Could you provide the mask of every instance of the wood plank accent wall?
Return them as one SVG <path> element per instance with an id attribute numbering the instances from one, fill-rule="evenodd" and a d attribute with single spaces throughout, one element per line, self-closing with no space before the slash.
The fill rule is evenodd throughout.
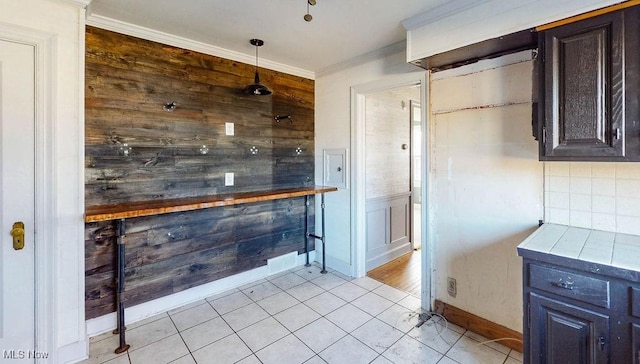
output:
<path id="1" fill-rule="evenodd" d="M 254 66 L 144 40 L 88 26 L 86 36 L 85 114 L 85 200 L 87 206 L 282 188 L 312 184 L 314 180 L 314 81 L 260 68 L 261 81 L 273 90 L 273 95 L 259 97 L 242 94 L 242 88 L 253 81 Z M 266 259 L 293 251 L 304 252 L 304 197 L 132 219 L 127 220 L 127 284 L 124 300 L 130 306 L 267 264 Z M 86 223 L 85 240 L 86 291 L 86 318 L 94 318 L 114 311 L 115 228 L 112 222 Z M 235 186 L 224 187 L 224 172 L 235 172 Z M 225 122 L 235 123 L 235 136 L 225 136 Z M 164 111 L 162 105 L 174 101 L 178 106 L 174 112 Z M 272 117 L 278 114 L 291 116 L 292 122 L 286 119 L 277 124 Z M 119 150 L 125 142 L 132 148 L 129 156 L 122 155 Z M 200 145 L 208 145 L 208 155 L 199 153 Z M 254 146 L 259 150 L 254 156 L 249 149 Z"/>

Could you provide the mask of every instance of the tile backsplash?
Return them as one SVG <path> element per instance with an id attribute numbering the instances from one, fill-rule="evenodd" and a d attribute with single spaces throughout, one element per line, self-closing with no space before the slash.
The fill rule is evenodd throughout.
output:
<path id="1" fill-rule="evenodd" d="M 545 221 L 547 222 L 615 232 L 640 235 L 640 163 L 553 162 L 545 162 L 545 188 Z"/>

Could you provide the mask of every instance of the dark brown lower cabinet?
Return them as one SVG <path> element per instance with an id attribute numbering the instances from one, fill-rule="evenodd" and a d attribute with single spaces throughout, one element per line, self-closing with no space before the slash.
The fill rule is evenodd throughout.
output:
<path id="1" fill-rule="evenodd" d="M 604 363 L 608 362 L 609 338 L 609 317 L 602 314 L 557 300 L 542 296 L 531 292 L 529 300 L 531 309 L 530 330 L 533 336 L 531 342 L 532 362 L 547 363 Z"/>
<path id="2" fill-rule="evenodd" d="M 524 315 L 523 335 L 524 341 L 524 363 L 539 364 L 556 364 L 579 363 L 583 364 L 626 363 L 640 364 L 640 272 L 537 252 L 533 253 L 522 249 L 520 253 L 523 257 L 523 283 Z"/>
<path id="3" fill-rule="evenodd" d="M 632 330 L 633 346 L 632 351 L 633 359 L 632 363 L 635 364 L 640 364 L 640 323 L 638 324 L 632 324 L 631 329 Z"/>

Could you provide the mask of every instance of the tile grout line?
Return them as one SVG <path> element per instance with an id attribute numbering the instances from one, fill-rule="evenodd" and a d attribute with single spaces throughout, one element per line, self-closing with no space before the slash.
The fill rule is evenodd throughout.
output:
<path id="1" fill-rule="evenodd" d="M 307 347 L 313 355 L 309 360 L 316 356 L 320 359 L 324 361 L 320 355 L 320 353 L 333 345 L 348 336 L 360 343 L 371 350 L 376 354 L 375 360 L 381 356 L 384 357 L 383 353 L 400 340 L 408 336 L 408 337 L 414 339 L 408 334 L 414 329 L 412 328 L 405 332 L 379 319 L 378 316 L 392 307 L 396 305 L 405 309 L 411 314 L 417 314 L 416 310 L 412 310 L 399 303 L 401 301 L 409 297 L 414 297 L 409 293 L 402 291 L 405 295 L 396 302 L 394 299 L 390 299 L 374 291 L 386 285 L 382 283 L 372 288 L 364 287 L 356 283 L 352 283 L 353 280 L 346 279 L 330 272 L 334 276 L 343 281 L 335 286 L 331 286 L 327 289 L 313 282 L 313 281 L 327 276 L 318 276 L 312 279 L 309 279 L 297 273 L 304 270 L 306 268 L 302 268 L 295 271 L 291 271 L 281 274 L 274 278 L 265 278 L 265 281 L 248 287 L 244 287 L 244 291 L 250 289 L 264 283 L 269 283 L 279 289 L 279 292 L 263 297 L 260 300 L 256 300 L 248 295 L 242 290 L 236 288 L 237 292 L 234 290 L 229 290 L 229 294 L 216 299 L 221 299 L 235 293 L 240 292 L 246 297 L 250 299 L 251 303 L 238 307 L 224 314 L 228 314 L 248 305 L 254 303 L 264 310 L 264 308 L 258 303 L 279 293 L 285 293 L 297 302 L 292 307 L 302 304 L 313 312 L 319 315 L 319 317 L 296 330 L 297 331 L 323 318 L 335 325 L 327 316 L 336 311 L 349 305 L 363 312 L 371 317 L 363 323 L 359 325 L 349 332 L 346 332 L 345 335 L 334 342 L 330 345 L 319 352 L 316 352 L 312 349 L 296 335 L 296 333 L 287 327 L 274 316 L 286 310 L 282 310 L 273 314 L 265 311 L 269 316 L 241 329 L 240 331 L 252 326 L 269 318 L 273 318 L 273 320 L 286 329 L 287 334 L 284 336 L 260 349 L 259 351 L 264 349 L 290 335 L 301 341 L 305 347 Z M 353 335 L 354 332 L 360 328 L 373 320 L 374 318 L 390 326 L 393 330 L 397 330 L 403 334 L 381 353 L 379 353 L 373 348 L 363 342 Z M 224 317 L 214 308 L 212 303 L 216 300 L 209 301 L 208 298 L 204 298 L 202 303 L 207 303 L 214 311 L 218 316 L 209 320 L 194 325 L 182 331 L 179 330 L 173 317 L 169 314 L 169 310 L 162 315 L 158 316 L 164 316 L 138 327 L 143 327 L 153 322 L 155 322 L 165 317 L 169 317 L 173 325 L 193 360 L 196 360 L 181 333 L 186 330 L 212 320 L 218 317 L 231 329 L 232 333 L 204 346 L 205 347 L 221 340 L 235 334 L 248 347 L 247 343 L 242 339 L 236 330 L 232 328 Z M 368 293 L 372 293 L 381 298 L 390 302 L 392 305 L 375 316 L 352 303 L 368 294 Z M 344 302 L 345 303 L 323 315 L 309 306 L 305 303 L 325 293 L 328 293 Z M 307 283 L 311 283 L 315 287 L 319 288 L 321 292 L 302 301 L 290 293 L 289 290 Z M 344 299 L 332 292 L 330 292 L 346 284 L 347 283 L 351 283 L 366 291 L 350 300 Z M 273 283 L 274 280 L 285 276 L 289 274 L 293 274 L 305 280 L 303 282 L 299 283 L 285 289 Z M 251 353 L 240 360 L 244 360 L 253 354 L 257 359 L 256 351 L 250 349 Z M 162 338 L 146 345 L 136 349 L 142 348 L 166 338 Z M 130 353 L 127 351 L 128 361 L 131 363 Z M 182 310 L 176 313 L 184 312 L 188 310 Z M 455 344 L 450 346 L 448 352 Z M 397 290 L 398 289 L 390 286 L 389 287 Z M 509 354 L 507 354 L 507 358 L 509 358 Z M 338 328 L 342 329 L 339 325 Z M 259 358 L 258 361 L 262 362 Z"/>
<path id="2" fill-rule="evenodd" d="M 242 329 L 242 330 L 246 328 L 250 327 L 258 323 L 266 320 L 269 318 L 274 318 L 272 319 L 285 328 L 290 333 L 286 335 L 258 350 L 258 351 L 262 350 L 275 343 L 281 340 L 285 337 L 289 335 L 292 335 L 302 342 L 310 351 L 316 355 L 318 355 L 301 340 L 290 330 L 274 317 L 276 315 L 273 315 L 265 310 L 269 316 L 250 325 Z M 258 302 L 280 293 L 283 292 L 289 295 L 290 296 L 298 302 L 298 304 L 304 304 L 303 302 L 299 300 L 295 297 L 288 293 L 287 292 L 287 290 L 284 290 L 274 284 L 277 288 L 281 290 L 281 292 L 275 293 L 275 294 L 264 297 L 260 300 L 255 300 L 242 291 L 241 292 L 262 309 L 264 310 L 264 309 Z M 255 351 L 249 347 L 247 343 L 245 341 L 238 333 L 235 329 L 231 328 L 231 325 L 220 315 L 221 319 L 230 327 L 233 332 L 247 347 L 251 352 L 251 354 L 241 359 L 242 360 L 246 359 L 248 357 L 253 355 L 254 356 L 262 363 L 260 359 L 257 355 L 257 351 Z M 272 284 L 274 283 L 272 282 L 267 277 L 266 281 Z M 306 282 L 311 282 L 305 278 L 300 276 L 301 278 L 305 279 Z M 236 308 L 236 310 L 231 311 L 226 314 L 235 311 L 240 308 Z M 247 289 L 257 286 L 256 284 L 255 286 L 249 287 Z M 295 272 L 291 272 L 289 273 L 295 274 Z M 225 336 L 227 337 L 231 335 L 233 335 L 232 334 Z M 305 283 L 303 283 L 302 283 L 298 285 L 301 285 Z M 292 286 L 291 288 L 295 287 L 296 286 Z M 244 307 L 248 306 L 249 305 L 245 305 Z M 327 291 L 323 289 L 325 292 Z M 321 288 L 322 290 L 322 287 L 318 287 Z M 216 342 L 220 340 L 215 341 Z M 208 344 L 209 345 L 213 343 Z"/>
<path id="3" fill-rule="evenodd" d="M 298 303 L 295 305 L 291 307 L 293 307 L 299 304 L 301 304 L 308 308 L 313 312 L 314 312 L 320 316 L 316 319 L 310 322 L 303 326 L 304 327 L 305 327 L 321 319 L 326 317 L 312 308 L 303 303 L 314 298 L 324 293 L 329 293 L 329 291 L 313 283 L 312 280 L 308 280 L 304 277 L 300 276 L 301 278 L 305 279 L 306 282 L 298 285 L 293 286 L 288 289 L 282 291 L 284 292 L 295 299 Z M 288 294 L 288 290 L 303 284 L 307 283 L 307 282 L 311 283 L 315 286 L 321 289 L 323 292 L 311 297 L 304 301 L 301 301 L 294 296 L 289 293 Z M 296 335 L 294 331 L 292 331 L 281 322 L 274 316 L 278 314 L 279 313 L 283 312 L 287 309 L 280 311 L 273 315 L 269 313 L 270 317 L 272 318 L 281 325 L 288 331 L 288 334 L 269 344 L 257 351 L 263 350 L 271 345 L 272 345 L 290 335 L 291 335 L 301 342 L 306 348 L 310 350 L 310 352 L 314 354 L 311 358 L 307 359 L 305 362 L 311 359 L 316 356 L 318 356 L 321 360 L 325 361 L 324 360 L 320 355 L 320 353 L 315 351 L 311 348 L 301 339 Z M 253 352 L 253 353 L 260 362 L 262 362 L 258 357 L 256 353 L 258 352 Z M 291 272 L 292 274 L 296 274 L 297 275 L 295 272 Z M 313 280 L 320 278 L 321 277 L 317 277 Z M 334 323 L 328 319 L 327 318 L 328 321 Z M 302 327 L 297 330 L 296 331 L 302 329 Z M 339 285 L 339 286 L 343 284 L 345 283 L 343 283 Z M 337 286 L 333 288 L 337 288 L 338 286 Z M 256 303 L 257 305 L 257 301 L 255 301 Z M 344 307 L 344 304 L 343 306 L 340 307 Z M 349 333 L 346 334 L 349 335 Z"/>
<path id="4" fill-rule="evenodd" d="M 197 362 L 195 359 L 191 350 L 185 341 L 183 337 L 181 332 L 177 326 L 173 318 L 169 313 L 167 310 L 167 315 L 171 321 L 175 328 L 179 336 L 188 352 L 188 355 L 191 356 L 195 363 L 197 364 Z M 169 364 L 186 356 L 187 355 L 184 355 L 170 362 L 169 363 Z M 212 309 L 219 315 L 218 312 L 205 300 L 206 304 L 209 304 Z M 178 313 L 183 312 L 188 310 L 186 310 L 177 312 Z M 186 330 L 190 328 L 192 328 L 190 327 L 185 329 Z M 193 327 L 197 326 L 198 325 L 194 325 Z M 210 321 L 209 319 L 208 321 L 204 321 L 206 322 Z M 212 320 L 216 318 L 211 319 Z M 130 363 L 133 364 L 135 363 Z"/>

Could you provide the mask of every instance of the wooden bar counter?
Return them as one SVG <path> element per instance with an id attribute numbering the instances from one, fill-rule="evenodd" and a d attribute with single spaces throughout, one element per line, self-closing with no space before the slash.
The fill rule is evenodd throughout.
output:
<path id="1" fill-rule="evenodd" d="M 117 329 L 113 332 L 119 334 L 119 345 L 114 352 L 121 353 L 128 350 L 130 346 L 126 344 L 125 335 L 124 305 L 122 297 L 125 285 L 125 262 L 126 242 L 125 219 L 179 212 L 275 200 L 305 196 L 305 246 L 307 267 L 309 263 L 309 238 L 321 240 L 322 244 L 322 273 L 326 273 L 325 260 L 325 202 L 324 193 L 338 191 L 336 187 L 313 186 L 304 187 L 224 194 L 205 196 L 135 202 L 121 204 L 90 206 L 85 209 L 85 222 L 115 221 L 117 232 L 117 274 L 116 299 Z M 309 195 L 321 194 L 322 227 L 320 235 L 309 232 L 308 224 L 309 214 Z"/>
<path id="2" fill-rule="evenodd" d="M 182 198 L 135 202 L 120 204 L 92 206 L 85 208 L 85 222 L 91 222 L 104 221 L 147 216 L 226 206 L 305 196 L 321 193 L 337 191 L 335 187 L 314 186 L 306 187 L 225 194 Z"/>

